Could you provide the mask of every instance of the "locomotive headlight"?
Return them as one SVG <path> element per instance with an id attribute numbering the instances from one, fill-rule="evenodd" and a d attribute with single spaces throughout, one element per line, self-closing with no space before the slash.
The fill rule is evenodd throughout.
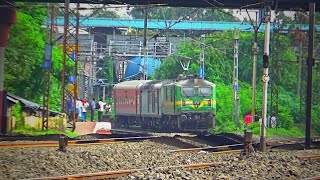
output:
<path id="1" fill-rule="evenodd" d="M 183 113 L 180 117 L 181 122 L 182 121 L 186 121 L 188 117 L 184 114 Z"/>
<path id="2" fill-rule="evenodd" d="M 208 106 L 211 106 L 211 100 L 212 99 L 208 100 Z"/>
<path id="3" fill-rule="evenodd" d="M 185 100 L 182 100 L 182 105 L 185 106 L 186 104 Z"/>

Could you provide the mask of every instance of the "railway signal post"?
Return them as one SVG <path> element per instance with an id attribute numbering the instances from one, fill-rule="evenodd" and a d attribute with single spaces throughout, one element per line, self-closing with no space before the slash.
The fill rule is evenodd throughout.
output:
<path id="1" fill-rule="evenodd" d="M 271 11 L 271 7 L 266 5 L 265 10 L 265 33 L 264 46 L 263 65 L 263 74 L 262 78 L 263 84 L 262 106 L 262 119 L 260 131 L 260 149 L 262 152 L 266 152 L 266 130 L 267 110 L 267 96 L 269 77 L 268 73 L 269 61 L 269 54 L 270 34 L 270 29 Z"/>

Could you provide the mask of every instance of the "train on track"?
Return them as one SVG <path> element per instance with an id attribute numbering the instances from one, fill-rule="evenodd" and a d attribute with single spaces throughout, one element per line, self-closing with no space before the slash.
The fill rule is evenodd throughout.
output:
<path id="1" fill-rule="evenodd" d="M 195 76 L 188 76 L 187 78 L 179 80 L 134 80 L 122 82 L 115 85 L 113 90 L 115 119 L 115 126 L 119 128 L 123 127 L 127 128 L 131 126 L 138 127 L 144 130 L 158 130 L 168 132 L 206 132 L 210 129 L 215 127 L 216 101 L 216 85 L 213 83 Z"/>

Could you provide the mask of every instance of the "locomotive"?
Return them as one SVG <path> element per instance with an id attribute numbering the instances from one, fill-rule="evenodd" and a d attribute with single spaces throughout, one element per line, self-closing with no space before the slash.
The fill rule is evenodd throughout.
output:
<path id="1" fill-rule="evenodd" d="M 167 132 L 206 132 L 211 128 L 215 128 L 216 100 L 216 85 L 213 83 L 203 79 L 193 76 L 189 76 L 188 78 L 177 80 L 134 80 L 122 82 L 115 85 L 113 91 L 114 100 L 115 122 L 117 127 L 122 127 L 138 126 L 143 129 L 150 129 L 159 130 Z"/>

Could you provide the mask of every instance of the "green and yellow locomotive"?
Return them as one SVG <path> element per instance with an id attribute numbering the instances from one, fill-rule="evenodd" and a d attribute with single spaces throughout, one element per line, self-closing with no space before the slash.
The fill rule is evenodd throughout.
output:
<path id="1" fill-rule="evenodd" d="M 132 125 L 137 126 L 141 126 L 142 129 L 156 129 L 169 132 L 203 132 L 215 127 L 216 99 L 216 85 L 206 80 L 200 79 L 196 77 L 190 76 L 189 77 L 178 81 L 172 80 L 153 81 L 139 80 L 128 81 L 117 84 L 114 88 L 114 101 L 116 120 L 118 125 L 127 127 Z"/>

